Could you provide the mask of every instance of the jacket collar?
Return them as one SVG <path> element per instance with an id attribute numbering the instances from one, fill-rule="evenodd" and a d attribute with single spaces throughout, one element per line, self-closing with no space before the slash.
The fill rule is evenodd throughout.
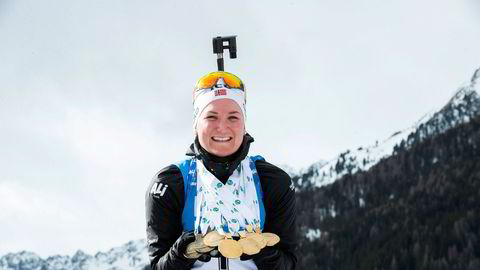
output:
<path id="1" fill-rule="evenodd" d="M 239 149 L 234 153 L 226 157 L 219 157 L 209 153 L 201 146 L 198 140 L 198 137 L 195 138 L 194 143 L 191 144 L 186 153 L 186 155 L 191 156 L 203 161 L 205 167 L 221 181 L 226 182 L 235 169 L 236 169 L 241 162 L 248 155 L 250 144 L 255 140 L 248 133 L 244 135 L 243 141 Z"/>

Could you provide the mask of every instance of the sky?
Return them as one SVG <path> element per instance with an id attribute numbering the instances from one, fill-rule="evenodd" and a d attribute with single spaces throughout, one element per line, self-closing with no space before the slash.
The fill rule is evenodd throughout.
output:
<path id="1" fill-rule="evenodd" d="M 225 59 L 225 69 L 241 77 L 247 88 L 247 130 L 255 139 L 249 153 L 263 155 L 268 161 L 301 169 L 321 160 L 328 160 L 348 149 L 370 145 L 412 125 L 425 114 L 440 108 L 480 65 L 480 3 L 475 0 L 384 1 L 380 0 L 258 1 L 140 1 L 99 0 L 68 1 L 0 0 L 0 255 L 28 249 L 44 257 L 56 254 L 71 255 L 78 249 L 93 254 L 145 236 L 144 193 L 153 175 L 163 167 L 180 160 L 193 139 L 191 92 L 197 78 L 217 68 L 210 41 L 214 36 L 237 35 L 238 59 Z"/>

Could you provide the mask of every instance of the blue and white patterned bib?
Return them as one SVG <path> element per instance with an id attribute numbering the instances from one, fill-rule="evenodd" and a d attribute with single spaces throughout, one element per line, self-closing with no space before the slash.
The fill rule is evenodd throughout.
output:
<path id="1" fill-rule="evenodd" d="M 208 231 L 215 230 L 221 234 L 230 233 L 234 236 L 238 236 L 238 231 L 244 231 L 247 225 L 251 224 L 253 227 L 260 226 L 260 210 L 256 187 L 253 174 L 257 172 L 252 172 L 252 160 L 247 156 L 238 166 L 225 184 L 220 181 L 210 172 L 205 167 L 202 161 L 197 160 L 196 174 L 197 178 L 195 205 L 195 234 L 201 234 L 205 235 Z"/>

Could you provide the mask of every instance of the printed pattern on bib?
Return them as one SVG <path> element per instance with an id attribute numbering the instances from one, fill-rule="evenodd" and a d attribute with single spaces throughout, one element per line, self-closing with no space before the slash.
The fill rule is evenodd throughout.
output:
<path id="1" fill-rule="evenodd" d="M 221 234 L 230 233 L 234 236 L 238 236 L 238 232 L 245 230 L 246 226 L 250 224 L 254 227 L 260 223 L 260 214 L 258 198 L 253 176 L 257 172 L 252 172 L 252 160 L 247 156 L 237 167 L 225 184 L 220 181 L 210 172 L 205 167 L 202 161 L 196 160 L 196 186 L 197 192 L 195 202 L 195 234 L 201 234 L 205 235 L 209 230 L 216 230 Z"/>

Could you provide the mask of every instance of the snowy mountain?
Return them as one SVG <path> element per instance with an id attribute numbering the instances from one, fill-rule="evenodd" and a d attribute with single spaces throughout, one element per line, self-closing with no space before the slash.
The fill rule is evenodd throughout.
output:
<path id="1" fill-rule="evenodd" d="M 467 122 L 473 117 L 480 114 L 480 68 L 475 71 L 470 81 L 458 89 L 454 95 L 446 105 L 436 112 L 431 112 L 423 116 L 412 126 L 400 131 L 395 132 L 388 138 L 382 141 L 366 147 L 360 147 L 354 150 L 347 150 L 331 160 L 327 161 L 321 161 L 314 164 L 294 177 L 293 178 L 296 183 L 298 188 L 319 187 L 327 185 L 347 174 L 353 174 L 359 171 L 366 171 L 382 159 L 390 156 L 399 150 L 408 147 L 425 139 L 442 133 L 451 128 Z"/>
<path id="2" fill-rule="evenodd" d="M 477 69 L 470 81 L 470 82 L 461 87 L 444 107 L 436 113 L 426 122 L 419 125 L 415 132 L 409 135 L 403 146 L 410 146 L 414 143 L 423 140 L 424 138 L 433 136 L 442 133 L 451 128 L 463 123 L 469 122 L 471 118 L 479 114 L 480 112 L 480 69 Z"/>
<path id="3" fill-rule="evenodd" d="M 420 142 L 403 149 L 396 149 L 395 154 L 381 160 L 367 171 L 359 171 L 354 174 L 348 174 L 329 185 L 318 188 L 300 189 L 297 193 L 297 215 L 298 233 L 304 237 L 299 243 L 297 269 L 357 269 L 361 270 L 380 269 L 480 269 L 480 228 L 478 220 L 480 220 L 480 159 L 480 114 L 465 123 L 460 124 L 432 137 L 426 137 Z"/>
<path id="4" fill-rule="evenodd" d="M 43 259 L 34 253 L 24 251 L 16 253 L 8 253 L 0 258 L 0 270 L 72 270 L 137 270 L 143 270 L 148 263 L 148 259 L 146 245 L 146 241 L 142 238 L 141 240 L 131 241 L 119 247 L 113 248 L 106 252 L 98 252 L 93 256 L 85 253 L 80 250 L 75 253 L 72 257 L 57 255 Z"/>

